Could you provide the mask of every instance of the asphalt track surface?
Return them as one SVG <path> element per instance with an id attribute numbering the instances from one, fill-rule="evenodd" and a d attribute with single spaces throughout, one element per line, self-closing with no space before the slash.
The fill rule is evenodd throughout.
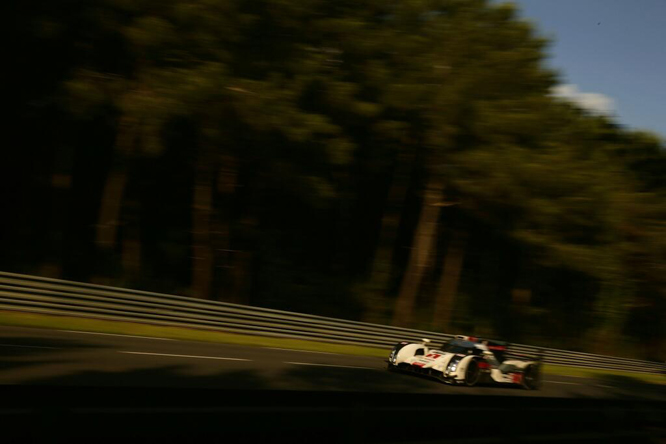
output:
<path id="1" fill-rule="evenodd" d="M 648 384 L 627 377 L 609 376 L 598 379 L 545 375 L 542 388 L 536 392 L 517 388 L 486 386 L 473 388 L 452 386 L 412 376 L 387 372 L 385 360 L 378 358 L 274 348 L 256 347 L 86 332 L 10 327 L 0 328 L 0 385 L 37 385 L 64 386 L 206 388 L 257 390 L 355 391 L 393 393 L 420 393 L 497 396 L 529 396 L 558 398 L 637 399 L 666 401 L 666 385 Z"/>

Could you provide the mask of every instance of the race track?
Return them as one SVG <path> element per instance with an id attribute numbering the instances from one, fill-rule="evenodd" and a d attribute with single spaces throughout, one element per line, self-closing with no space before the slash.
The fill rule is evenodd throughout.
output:
<path id="1" fill-rule="evenodd" d="M 627 378 L 609 377 L 602 380 L 545 375 L 542 390 L 536 391 L 499 387 L 455 387 L 407 375 L 388 373 L 384 359 L 376 358 L 271 348 L 254 347 L 143 337 L 11 327 L 0 327 L 0 384 L 138 387 L 169 387 L 277 390 L 320 390 L 482 395 L 592 398 L 632 398 L 666 400 L 666 386 L 642 383 Z"/>

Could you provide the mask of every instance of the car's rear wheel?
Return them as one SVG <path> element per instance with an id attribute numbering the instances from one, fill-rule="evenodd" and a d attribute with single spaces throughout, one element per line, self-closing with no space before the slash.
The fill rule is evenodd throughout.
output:
<path id="1" fill-rule="evenodd" d="M 533 364 L 529 364 L 525 369 L 523 373 L 522 381 L 521 385 L 528 390 L 537 390 L 540 388 L 541 384 L 540 366 Z"/>
<path id="2" fill-rule="evenodd" d="M 469 363 L 465 372 L 464 384 L 471 387 L 477 384 L 480 378 L 480 370 L 478 364 L 475 360 L 469 361 Z"/>

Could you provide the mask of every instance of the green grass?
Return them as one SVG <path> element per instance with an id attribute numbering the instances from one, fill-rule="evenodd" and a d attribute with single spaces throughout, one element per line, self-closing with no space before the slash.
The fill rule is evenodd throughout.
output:
<path id="1" fill-rule="evenodd" d="M 0 311 L 0 325 L 97 332 L 102 333 L 122 334 L 231 344 L 304 350 L 375 357 L 387 357 L 388 349 L 339 344 L 286 338 L 281 338 L 236 334 L 204 329 L 180 327 L 173 327 L 139 323 L 114 321 L 67 316 L 60 316 L 30 313 Z M 666 377 L 661 375 L 609 370 L 601 370 L 546 364 L 544 368 L 544 374 L 602 379 L 612 376 L 656 384 L 666 384 Z"/>
<path id="2" fill-rule="evenodd" d="M 0 325 L 83 331 L 155 337 L 254 346 L 284 348 L 366 356 L 385 357 L 389 354 L 386 349 L 341 344 L 337 344 L 305 340 L 237 334 L 197 328 L 163 326 L 130 322 L 124 322 L 75 317 L 0 311 Z"/>
<path id="3" fill-rule="evenodd" d="M 543 370 L 545 374 L 564 376 L 582 377 L 586 378 L 603 379 L 613 376 L 631 379 L 641 382 L 646 382 L 656 384 L 666 384 L 666 376 L 655 374 L 646 374 L 635 372 L 613 370 L 593 369 L 574 367 L 559 365 L 545 364 Z"/>

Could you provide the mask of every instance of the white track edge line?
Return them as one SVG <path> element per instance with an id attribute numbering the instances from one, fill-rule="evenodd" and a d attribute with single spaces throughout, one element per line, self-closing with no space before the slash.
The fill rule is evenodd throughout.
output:
<path id="1" fill-rule="evenodd" d="M 115 334 L 96 332 L 81 331 L 67 330 L 56 330 L 62 332 L 83 334 L 98 335 L 111 336 L 126 337 L 156 340 L 173 341 L 177 341 L 174 339 L 157 337 L 143 336 L 130 335 L 120 334 Z"/>
<path id="2" fill-rule="evenodd" d="M 335 355 L 339 355 L 336 353 L 325 352 L 317 351 L 306 350 L 296 349 L 283 348 L 271 347 L 261 347 L 265 349 L 276 350 L 285 351 L 302 352 L 311 353 L 322 354 Z"/>
<path id="3" fill-rule="evenodd" d="M 324 364 L 313 363 L 293 362 L 283 362 L 287 364 L 297 365 L 314 366 L 331 367 L 344 368 L 361 369 L 365 369 L 376 370 L 376 368 L 369 367 L 349 366 L 342 365 Z"/>
<path id="4" fill-rule="evenodd" d="M 186 358 L 209 359 L 217 360 L 240 361 L 252 361 L 248 359 L 234 358 L 223 357 L 205 356 L 190 355 L 172 354 L 158 353 L 144 352 L 122 351 L 118 351 L 118 353 L 130 354 L 141 355 L 164 356 L 169 357 L 182 357 Z"/>

